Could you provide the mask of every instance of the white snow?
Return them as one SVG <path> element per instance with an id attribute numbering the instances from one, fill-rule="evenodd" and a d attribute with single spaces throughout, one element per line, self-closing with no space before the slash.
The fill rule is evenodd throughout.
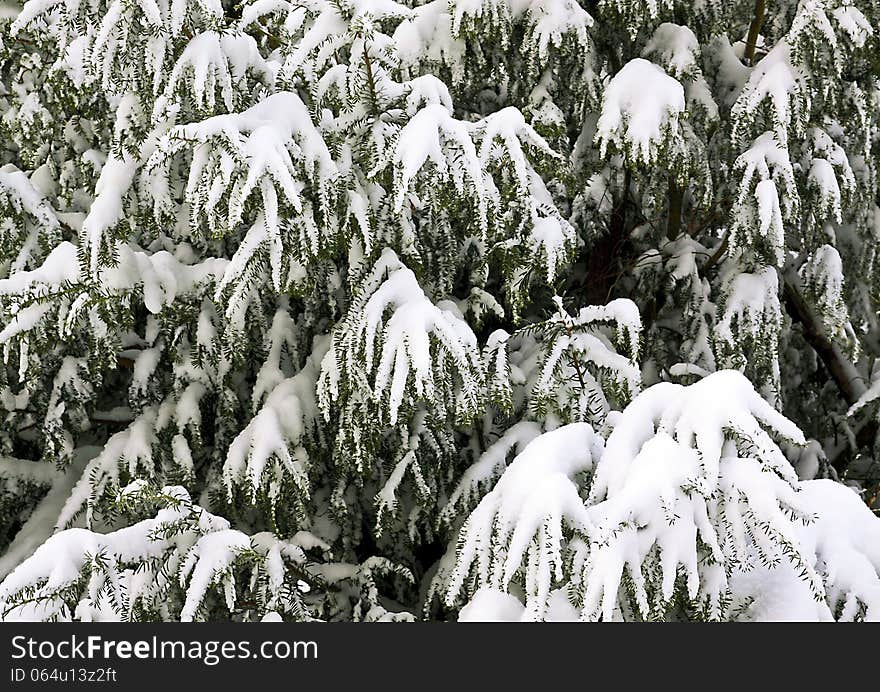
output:
<path id="1" fill-rule="evenodd" d="M 179 576 L 181 586 L 186 586 L 186 598 L 180 616 L 181 621 L 187 622 L 193 621 L 208 589 L 221 580 L 228 586 L 232 577 L 229 571 L 239 552 L 250 548 L 250 540 L 245 534 L 233 529 L 226 529 L 210 533 L 202 537 L 185 556 L 181 565 Z M 226 588 L 227 606 L 231 611 L 235 607 L 234 589 Z"/>
<path id="2" fill-rule="evenodd" d="M 844 295 L 844 280 L 843 263 L 839 253 L 834 246 L 826 244 L 817 248 L 810 256 L 799 271 L 806 290 L 814 302 L 827 335 L 844 343 L 851 343 L 856 341 Z"/>
<path id="3" fill-rule="evenodd" d="M 475 195 L 480 224 L 485 226 L 487 209 L 486 190 L 483 171 L 467 123 L 454 119 L 443 104 L 432 104 L 423 108 L 410 119 L 402 129 L 395 145 L 385 162 L 377 166 L 377 170 L 384 167 L 388 160 L 394 160 L 397 180 L 397 192 L 395 196 L 395 209 L 399 212 L 402 208 L 412 181 L 427 162 L 431 162 L 441 178 L 451 180 L 460 193 L 468 187 Z"/>
<path id="4" fill-rule="evenodd" d="M 87 562 L 92 562 L 92 576 L 83 593 L 78 608 L 92 619 L 119 619 L 123 613 L 101 604 L 108 595 L 115 604 L 124 603 L 132 609 L 139 598 L 162 600 L 169 585 L 166 569 L 185 591 L 185 601 L 179 617 L 184 621 L 196 619 L 207 592 L 212 586 L 222 586 L 229 609 L 235 608 L 234 581 L 230 570 L 241 553 L 253 551 L 264 554 L 268 579 L 277 586 L 284 580 L 285 562 L 303 563 L 304 555 L 296 543 L 279 540 L 269 534 L 257 534 L 252 538 L 231 528 L 227 522 L 190 503 L 189 495 L 181 486 L 163 487 L 159 494 L 164 505 L 154 517 L 109 533 L 99 533 L 80 528 L 67 529 L 50 537 L 0 583 L 0 610 L 5 610 L 11 598 L 23 589 L 34 588 L 38 606 L 21 605 L 10 609 L 4 618 L 12 620 L 65 618 L 65 606 L 57 594 L 58 590 L 68 588 L 78 580 Z M 133 498 L 150 491 L 147 483 L 139 481 L 123 489 L 122 496 Z M 128 566 L 134 562 L 150 565 L 135 571 Z"/>
<path id="5" fill-rule="evenodd" d="M 842 5 L 832 10 L 832 14 L 839 25 L 846 33 L 852 42 L 856 47 L 861 48 L 874 33 L 873 27 L 858 7 L 851 5 Z"/>
<path id="6" fill-rule="evenodd" d="M 612 383 L 626 398 L 634 395 L 641 389 L 641 375 L 637 362 L 641 329 L 641 320 L 637 306 L 629 299 L 617 299 L 604 306 L 586 306 L 574 318 L 566 311 L 560 298 L 555 297 L 558 312 L 548 322 L 556 328 L 553 338 L 549 340 L 540 370 L 536 374 L 531 394 L 533 403 L 540 407 L 547 406 L 567 410 L 577 420 L 585 420 L 601 424 L 611 408 L 603 386 Z"/>
<path id="7" fill-rule="evenodd" d="M 486 489 L 496 482 L 507 467 L 507 460 L 512 451 L 521 452 L 533 440 L 541 434 L 540 424 L 528 421 L 520 421 L 507 430 L 492 444 L 483 453 L 478 460 L 465 471 L 440 514 L 440 520 L 448 524 L 452 523 L 462 510 L 470 511 Z"/>
<path id="8" fill-rule="evenodd" d="M 167 81 L 165 96 L 171 97 L 188 75 L 191 74 L 191 87 L 197 106 L 201 109 L 213 110 L 215 105 L 215 92 L 218 87 L 227 112 L 234 109 L 234 89 L 250 70 L 271 82 L 274 77 L 271 70 L 260 54 L 255 39 L 247 34 L 219 33 L 215 31 L 205 31 L 193 37 L 178 58 Z"/>
<path id="9" fill-rule="evenodd" d="M 119 156 L 112 154 L 105 161 L 95 187 L 95 197 L 82 224 L 82 236 L 90 252 L 89 268 L 93 275 L 98 275 L 101 251 L 106 245 L 105 234 L 122 219 L 124 212 L 123 206 L 127 194 L 132 185 L 139 163 L 138 158 L 124 149 Z M 125 128 L 131 111 L 137 108 L 137 100 L 134 94 L 125 94 L 117 108 L 115 129 L 118 133 Z"/>
<path id="10" fill-rule="evenodd" d="M 699 42 L 692 30 L 686 26 L 666 22 L 659 25 L 641 53 L 643 57 L 656 56 L 669 74 L 679 80 L 696 72 L 699 68 Z"/>
<path id="11" fill-rule="evenodd" d="M 204 283 L 218 281 L 224 273 L 228 263 L 226 259 L 214 258 L 205 260 L 195 265 L 185 265 L 173 255 L 165 250 L 150 254 L 129 245 L 117 244 L 116 249 L 118 264 L 114 267 L 103 270 L 101 274 L 102 283 L 108 289 L 121 291 L 140 286 L 143 292 L 144 304 L 151 313 L 155 314 L 174 301 L 177 295 L 193 292 L 196 287 Z"/>
<path id="12" fill-rule="evenodd" d="M 57 287 L 67 282 L 75 282 L 79 276 L 79 265 L 77 251 L 77 247 L 69 242 L 63 241 L 52 249 L 39 268 L 33 270 L 16 272 L 6 279 L 0 279 L 0 295 L 12 295 L 25 293 L 37 285 L 48 287 Z"/>
<path id="13" fill-rule="evenodd" d="M 575 481 L 578 474 L 590 471 L 602 454 L 603 442 L 588 424 L 578 423 L 561 427 L 536 438 L 526 446 L 505 471 L 493 490 L 483 498 L 462 527 L 455 567 L 448 576 L 447 599 L 451 601 L 458 594 L 473 568 L 478 583 L 505 590 L 522 567 L 526 582 L 526 608 L 532 614 L 539 615 L 546 609 L 551 583 L 562 579 L 563 550 L 563 525 L 585 534 L 590 530 L 591 522 Z"/>
<path id="14" fill-rule="evenodd" d="M 725 278 L 726 294 L 723 311 L 715 325 L 715 339 L 733 349 L 746 336 L 759 340 L 769 332 L 774 333 L 779 330 L 780 311 L 778 274 L 774 268 L 768 266 L 757 273 L 735 273 Z"/>
<path id="15" fill-rule="evenodd" d="M 802 134 L 810 106 L 810 93 L 805 76 L 792 58 L 792 47 L 785 41 L 781 41 L 758 62 L 733 106 L 732 116 L 734 125 L 732 135 L 734 141 L 742 141 L 765 103 L 772 113 L 775 136 L 783 146 L 787 145 L 790 133 Z"/>
<path id="16" fill-rule="evenodd" d="M 815 520 L 800 530 L 800 550 L 814 556 L 814 567 L 824 575 L 826 598 L 831 606 L 842 606 L 841 620 L 853 619 L 863 607 L 866 620 L 880 621 L 880 522 L 857 494 L 842 484 L 828 480 L 804 481 L 800 487 L 801 502 L 815 514 Z"/>
<path id="17" fill-rule="evenodd" d="M 573 0 L 487 0 L 481 3 L 470 0 L 434 0 L 414 9 L 405 20 L 399 24 L 393 35 L 394 43 L 406 64 L 427 63 L 444 63 L 451 67 L 454 73 L 461 70 L 461 63 L 464 56 L 464 42 L 469 39 L 468 29 L 476 23 L 498 32 L 503 46 L 507 46 L 513 26 L 521 26 L 525 29 L 521 50 L 534 60 L 544 64 L 553 48 L 559 48 L 568 40 L 584 50 L 590 45 L 589 28 L 593 26 L 594 20 L 581 5 Z"/>
<path id="18" fill-rule="evenodd" d="M 525 608 L 521 601 L 512 595 L 501 590 L 489 587 L 483 587 L 478 590 L 471 599 L 461 610 L 458 617 L 458 622 L 519 622 L 524 613 Z"/>
<path id="19" fill-rule="evenodd" d="M 308 456 L 303 446 L 306 434 L 318 416 L 315 392 L 320 363 L 329 346 L 328 339 L 323 339 L 317 343 L 304 368 L 296 375 L 277 384 L 255 416 L 231 443 L 223 467 L 223 479 L 231 501 L 234 484 L 243 482 L 250 486 L 252 498 L 262 488 L 267 486 L 273 503 L 280 499 L 277 480 L 283 475 L 289 475 L 304 496 L 308 495 Z M 273 459 L 278 459 L 274 468 L 266 469 Z"/>
<path id="20" fill-rule="evenodd" d="M 246 204 L 253 193 L 259 190 L 262 200 L 262 213 L 254 225 L 247 241 L 248 251 L 233 261 L 236 269 L 244 266 L 256 247 L 268 239 L 273 283 L 278 291 L 282 286 L 281 201 L 285 200 L 299 217 L 296 227 L 302 234 L 300 245 L 314 255 L 319 251 L 322 240 L 312 214 L 311 205 L 301 196 L 305 185 L 313 185 L 321 206 L 328 204 L 338 171 L 322 135 L 315 126 L 307 107 L 294 92 L 278 92 L 268 96 L 244 112 L 214 116 L 200 122 L 173 127 L 160 141 L 146 165 L 151 189 L 157 211 L 172 207 L 166 180 L 175 154 L 192 147 L 193 155 L 186 187 L 186 195 L 194 225 L 204 216 L 210 229 L 230 230 L 243 220 Z M 224 285 L 233 279 L 229 276 Z"/>
<path id="21" fill-rule="evenodd" d="M 0 165 L 0 303 L 0 347 L 12 378 L 0 387 L 0 411 L 26 446 L 3 438 L 4 453 L 29 454 L 34 439 L 56 463 L 0 455 L 0 492 L 35 492 L 0 560 L 0 620 L 128 620 L 141 611 L 192 622 L 225 608 L 246 620 L 309 619 L 322 610 L 375 621 L 415 619 L 385 588 L 408 579 L 429 609 L 437 595 L 466 622 L 663 618 L 679 597 L 708 620 L 880 620 L 880 522 L 858 492 L 860 480 L 814 480 L 834 457 L 825 426 L 840 428 L 843 449 L 880 399 L 880 367 L 863 348 L 877 330 L 870 285 L 880 211 L 870 200 L 878 85 L 851 79 L 876 37 L 871 17 L 849 1 L 803 0 L 767 20 L 754 60 L 746 59 L 743 36 L 715 32 L 716 8 L 701 0 L 682 15 L 671 0 L 344 0 L 247 0 L 237 20 L 216 0 L 116 0 L 88 7 L 79 0 L 27 0 L 21 9 L 0 5 L 15 51 L 43 33 L 9 84 L 1 84 L 3 147 L 19 163 Z M 858 398 L 843 418 L 839 405 L 805 434 L 780 411 L 800 412 L 789 377 L 809 379 L 814 358 L 786 335 L 780 280 L 802 292 Z M 558 315 L 543 311 L 541 301 L 580 282 L 581 260 L 622 198 L 636 265 L 614 286 L 639 295 L 595 306 L 553 298 Z M 685 187 L 682 233 L 667 243 L 655 226 L 671 183 Z M 198 489 L 205 508 L 223 491 L 237 507 L 234 524 L 197 506 L 182 486 L 164 486 L 167 475 Z M 376 521 L 379 550 L 359 564 L 335 561 L 356 547 L 363 521 Z M 413 562 L 410 541 L 449 541 L 435 573 Z M 619 68 L 606 52 L 628 33 L 631 60 Z M 57 82 L 69 80 L 72 102 L 56 102 Z M 56 56 L 41 55 L 44 41 L 57 43 Z"/>
<path id="22" fill-rule="evenodd" d="M 448 301 L 435 305 L 424 293 L 414 273 L 401 262 L 392 249 L 386 249 L 365 281 L 363 294 L 350 311 L 352 324 L 336 338 L 322 363 L 319 397 L 326 416 L 330 399 L 337 397 L 341 362 L 349 373 L 364 372 L 373 376 L 372 394 L 375 400 L 380 401 L 388 397 L 387 409 L 390 423 L 394 425 L 406 397 L 429 399 L 435 395 L 437 380 L 441 377 L 447 362 L 462 379 L 463 398 L 468 406 L 476 395 L 477 379 L 481 369 L 476 337 L 454 304 Z"/>
<path id="23" fill-rule="evenodd" d="M 741 179 L 733 212 L 733 223 L 730 230 L 730 243 L 735 247 L 752 245 L 761 239 L 769 245 L 778 266 L 783 263 L 785 250 L 785 221 L 794 221 L 801 206 L 792 164 L 788 152 L 773 133 L 767 132 L 756 139 L 748 150 L 741 154 L 735 162 L 735 168 L 741 171 Z"/>
<path id="24" fill-rule="evenodd" d="M 610 144 L 636 161 L 640 161 L 647 165 L 656 160 L 668 140 L 677 131 L 679 119 L 685 111 L 685 95 L 682 85 L 658 66 L 642 58 L 637 58 L 628 62 L 610 81 L 604 91 L 601 114 L 597 123 L 596 140 L 604 158 Z"/>

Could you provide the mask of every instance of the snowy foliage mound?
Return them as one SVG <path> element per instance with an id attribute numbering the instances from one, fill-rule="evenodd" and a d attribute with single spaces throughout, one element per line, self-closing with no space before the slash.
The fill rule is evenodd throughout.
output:
<path id="1" fill-rule="evenodd" d="M 880 4 L 871 0 L 784 0 L 775 3 L 614 0 L 368 0 L 0 1 L 0 620 L 880 620 L 880 181 Z"/>

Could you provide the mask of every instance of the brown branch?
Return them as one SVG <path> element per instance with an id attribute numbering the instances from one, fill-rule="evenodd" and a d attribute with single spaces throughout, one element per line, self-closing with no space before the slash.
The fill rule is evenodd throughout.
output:
<path id="1" fill-rule="evenodd" d="M 601 305 L 607 302 L 611 291 L 619 275 L 617 269 L 622 261 L 621 252 L 631 230 L 627 225 L 627 218 L 631 181 L 631 171 L 625 167 L 622 192 L 611 213 L 608 233 L 601 237 L 590 249 L 586 259 L 585 282 L 580 288 L 585 304 Z"/>
<path id="2" fill-rule="evenodd" d="M 680 233 L 682 222 L 682 211 L 684 191 L 677 183 L 674 176 L 670 175 L 668 182 L 668 210 L 666 234 L 669 241 L 674 241 Z"/>
<path id="3" fill-rule="evenodd" d="M 750 66 L 754 65 L 754 61 L 757 44 L 757 40 L 765 19 L 766 9 L 766 0 L 756 0 L 755 5 L 753 18 L 749 28 L 744 54 L 744 61 Z"/>
<path id="4" fill-rule="evenodd" d="M 796 283 L 795 277 L 790 274 L 783 277 L 785 304 L 790 317 L 801 325 L 804 338 L 819 357 L 847 404 L 852 407 L 866 390 L 862 377 L 840 350 L 825 333 L 820 321 L 804 298 Z M 856 448 L 867 447 L 873 444 L 878 432 L 878 422 L 874 417 L 860 420 L 855 427 Z M 843 473 L 854 457 L 843 452 L 828 460 L 839 473 Z"/>
<path id="5" fill-rule="evenodd" d="M 714 252 L 709 258 L 703 266 L 703 273 L 705 273 L 719 262 L 727 250 L 729 243 L 729 229 L 727 229 L 721 242 Z"/>
<path id="6" fill-rule="evenodd" d="M 853 406 L 866 389 L 861 377 L 855 368 L 843 355 L 837 347 L 825 333 L 820 321 L 814 313 L 795 284 L 791 276 L 784 276 L 784 295 L 787 309 L 793 320 L 801 324 L 806 341 L 816 351 L 848 405 Z"/>
<path id="7" fill-rule="evenodd" d="M 582 392 L 585 388 L 585 383 L 579 359 L 575 350 L 571 354 L 572 362 L 574 366 L 579 383 Z M 567 315 L 560 305 L 560 311 L 562 314 L 562 321 L 563 327 L 566 333 L 570 340 L 573 335 L 573 331 Z"/>
<path id="8" fill-rule="evenodd" d="M 370 92 L 371 106 L 374 115 L 377 115 L 379 110 L 376 87 L 366 38 L 364 37 L 363 57 L 365 68 L 368 87 Z"/>
<path id="9" fill-rule="evenodd" d="M 855 459 L 853 451 L 863 448 L 867 448 L 872 445 L 878 432 L 878 424 L 875 417 L 867 415 L 860 415 L 853 423 L 847 423 L 855 442 L 855 449 L 851 446 L 849 435 L 844 436 L 845 440 L 827 452 L 827 461 L 841 476 L 845 474 L 850 463 Z"/>

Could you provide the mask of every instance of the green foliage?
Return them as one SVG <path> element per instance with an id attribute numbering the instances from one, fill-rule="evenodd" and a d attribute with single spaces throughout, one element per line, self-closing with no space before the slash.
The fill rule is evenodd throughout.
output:
<path id="1" fill-rule="evenodd" d="M 873 613 L 863 590 L 816 567 L 823 551 L 798 545 L 781 520 L 808 514 L 788 509 L 798 482 L 789 471 L 774 471 L 774 499 L 759 511 L 736 493 L 755 465 L 787 454 L 804 481 L 849 467 L 850 480 L 876 499 L 875 424 L 866 407 L 877 399 L 880 274 L 877 164 L 880 129 L 879 6 L 872 0 L 795 2 L 624 0 L 247 1 L 233 8 L 216 0 L 178 3 L 29 0 L 16 18 L 0 15 L 0 580 L 3 618 L 392 620 L 450 615 L 481 585 L 524 596 L 528 617 L 555 617 L 561 602 L 585 617 L 745 619 L 762 600 L 731 574 L 766 554 L 804 571 L 838 617 Z M 695 588 L 689 561 L 671 570 L 654 542 L 626 569 L 606 571 L 597 542 L 628 541 L 627 493 L 593 491 L 606 440 L 620 439 L 623 414 L 658 383 L 697 386 L 727 368 L 741 371 L 767 404 L 806 432 L 725 453 L 722 473 L 694 479 L 669 462 L 670 487 L 647 496 L 718 520 L 695 534 L 686 556 L 723 566 L 724 580 Z M 533 495 L 508 495 L 528 443 L 565 428 L 579 430 L 582 455 L 536 478 Z M 621 463 L 634 464 L 650 439 L 685 467 L 696 459 L 686 434 L 667 440 L 660 420 Z M 746 512 L 748 559 L 735 552 L 722 521 L 726 509 Z M 53 545 L 69 548 L 63 570 L 44 561 Z M 733 412 L 721 428 L 733 446 L 741 419 Z M 529 525 L 515 533 L 517 511 Z"/>

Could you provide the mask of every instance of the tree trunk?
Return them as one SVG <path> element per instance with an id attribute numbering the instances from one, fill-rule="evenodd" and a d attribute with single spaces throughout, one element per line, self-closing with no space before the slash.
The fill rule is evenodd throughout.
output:
<path id="1" fill-rule="evenodd" d="M 821 323 L 801 294 L 794 277 L 789 274 L 783 277 L 785 305 L 790 316 L 801 325 L 804 338 L 817 354 L 848 405 L 852 406 L 866 390 L 862 377 L 855 367 L 825 333 Z M 870 447 L 876 438 L 878 430 L 877 420 L 873 417 L 856 425 L 856 442 L 859 447 Z M 841 454 L 829 461 L 840 474 L 845 471 L 852 458 L 850 454 Z"/>

